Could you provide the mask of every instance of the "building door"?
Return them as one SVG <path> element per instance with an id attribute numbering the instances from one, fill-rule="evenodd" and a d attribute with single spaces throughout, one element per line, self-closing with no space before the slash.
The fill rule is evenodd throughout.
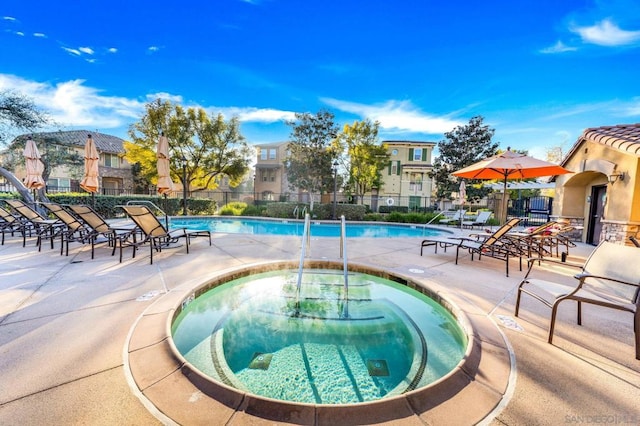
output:
<path id="1" fill-rule="evenodd" d="M 600 186 L 593 186 L 591 193 L 591 200 L 588 229 L 586 242 L 589 244 L 596 245 L 600 242 L 600 236 L 602 229 L 602 225 L 601 221 L 604 217 L 604 209 L 606 202 L 606 185 Z"/>

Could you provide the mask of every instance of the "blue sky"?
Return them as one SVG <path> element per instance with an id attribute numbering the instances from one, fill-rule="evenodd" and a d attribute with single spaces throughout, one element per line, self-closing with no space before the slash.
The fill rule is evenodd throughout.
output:
<path id="1" fill-rule="evenodd" d="M 145 103 L 160 98 L 241 119 L 241 131 L 251 144 L 288 140 L 290 128 L 282 123 L 296 112 L 333 111 L 340 126 L 367 118 L 381 122 L 380 139 L 440 141 L 444 133 L 480 114 L 496 130 L 495 139 L 504 148 L 528 149 L 531 154 L 543 159 L 547 147 L 562 146 L 566 153 L 585 128 L 640 122 L 640 3 L 636 0 L 581 1 L 565 0 L 475 1 L 384 0 L 354 1 L 231 0 L 175 2 L 139 0 L 102 2 L 3 0 L 0 6 L 0 90 L 14 89 L 31 97 L 56 120 L 55 129 L 100 131 L 127 139 L 127 127 L 141 117 Z"/>

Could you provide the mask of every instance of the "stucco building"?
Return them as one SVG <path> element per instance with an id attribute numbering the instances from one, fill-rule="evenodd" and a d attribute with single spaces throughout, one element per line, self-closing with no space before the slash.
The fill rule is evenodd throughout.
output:
<path id="1" fill-rule="evenodd" d="M 574 173 L 556 177 L 556 202 L 553 213 L 559 218 L 571 221 L 582 233 L 581 238 L 584 243 L 596 244 L 603 240 L 613 241 L 623 244 L 628 244 L 628 236 L 640 237 L 640 180 L 637 175 L 640 170 L 640 123 L 632 124 L 589 128 L 584 131 L 562 161 L 561 165 Z"/>

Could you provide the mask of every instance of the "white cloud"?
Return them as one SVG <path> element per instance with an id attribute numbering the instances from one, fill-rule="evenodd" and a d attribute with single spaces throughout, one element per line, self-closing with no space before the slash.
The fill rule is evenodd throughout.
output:
<path id="1" fill-rule="evenodd" d="M 173 103 L 183 103 L 183 99 L 182 96 L 178 95 L 174 95 L 169 93 L 163 92 L 159 92 L 157 93 L 147 94 L 146 97 L 147 101 L 150 102 L 157 100 L 155 99 L 167 100 Z"/>
<path id="2" fill-rule="evenodd" d="M 150 46 L 148 49 L 149 52 L 156 52 L 160 50 L 160 47 L 156 46 Z"/>
<path id="3" fill-rule="evenodd" d="M 81 52 L 79 50 L 65 47 L 62 47 L 62 49 L 71 54 L 75 56 L 81 56 Z"/>
<path id="4" fill-rule="evenodd" d="M 42 38 L 47 38 L 47 36 L 43 33 L 33 33 L 34 38 L 35 37 Z"/>
<path id="5" fill-rule="evenodd" d="M 640 41 L 640 31 L 627 31 L 620 28 L 609 19 L 605 19 L 594 25 L 586 27 L 575 27 L 570 30 L 573 32 L 579 34 L 582 38 L 583 42 L 604 46 L 620 46 L 633 44 Z"/>
<path id="6" fill-rule="evenodd" d="M 262 108 L 248 107 L 244 108 L 236 107 L 226 107 L 220 108 L 214 107 L 209 109 L 214 113 L 221 112 L 226 117 L 237 117 L 242 122 L 250 122 L 273 123 L 288 120 L 295 120 L 295 113 L 291 111 L 286 111 L 267 108 Z"/>
<path id="7" fill-rule="evenodd" d="M 109 54 L 110 53 L 117 53 L 118 51 L 118 49 L 116 48 L 112 48 L 114 47 L 108 49 Z"/>
<path id="8" fill-rule="evenodd" d="M 14 33 L 19 36 L 23 36 L 25 35 L 24 32 L 18 31 Z"/>
<path id="9" fill-rule="evenodd" d="M 3 20 L 12 21 L 16 21 L 16 18 L 9 16 L 3 16 Z"/>
<path id="10" fill-rule="evenodd" d="M 578 49 L 575 47 L 573 47 L 565 45 L 562 41 L 557 41 L 555 45 L 540 50 L 540 53 L 551 54 L 558 53 L 562 53 L 570 51 L 575 51 Z"/>
<path id="11" fill-rule="evenodd" d="M 83 53 L 90 55 L 93 55 L 94 53 L 93 49 L 92 49 L 89 47 L 79 47 L 78 50 Z"/>
<path id="12" fill-rule="evenodd" d="M 14 90 L 31 98 L 38 107 L 48 112 L 48 113 L 58 126 L 86 127 L 91 128 L 113 128 L 125 126 L 139 119 L 144 111 L 144 103 L 136 100 L 119 97 L 101 95 L 99 90 L 84 85 L 84 80 L 73 80 L 55 84 L 30 81 L 12 75 L 0 74 L 0 90 Z"/>
<path id="13" fill-rule="evenodd" d="M 445 116 L 441 117 L 427 114 L 421 111 L 409 101 L 401 101 L 391 100 L 382 104 L 372 105 L 368 105 L 328 98 L 323 98 L 322 101 L 328 105 L 343 111 L 355 114 L 373 121 L 379 121 L 381 129 L 390 130 L 397 130 L 430 134 L 440 134 L 451 131 L 454 127 L 465 124 L 459 121 L 450 119 Z"/>

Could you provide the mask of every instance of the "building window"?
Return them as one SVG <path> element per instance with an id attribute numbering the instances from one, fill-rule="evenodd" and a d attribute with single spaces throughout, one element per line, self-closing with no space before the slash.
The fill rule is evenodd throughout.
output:
<path id="1" fill-rule="evenodd" d="M 269 149 L 269 159 L 271 160 L 275 160 L 276 158 L 276 149 Z"/>
<path id="2" fill-rule="evenodd" d="M 109 167 L 113 167 L 115 168 L 119 167 L 119 158 L 117 155 L 113 154 L 103 154 L 104 164 L 104 166 Z"/>
<path id="3" fill-rule="evenodd" d="M 260 159 L 263 160 L 267 160 L 267 150 L 265 149 L 260 149 Z"/>
<path id="4" fill-rule="evenodd" d="M 409 186 L 411 191 L 416 191 L 414 192 L 422 191 L 422 174 L 412 173 L 410 177 L 410 184 Z"/>
<path id="5" fill-rule="evenodd" d="M 413 161 L 422 161 L 422 148 L 415 148 L 413 154 Z"/>
<path id="6" fill-rule="evenodd" d="M 47 181 L 47 190 L 51 192 L 63 192 L 70 191 L 71 187 L 70 179 L 66 178 L 49 178 Z"/>

